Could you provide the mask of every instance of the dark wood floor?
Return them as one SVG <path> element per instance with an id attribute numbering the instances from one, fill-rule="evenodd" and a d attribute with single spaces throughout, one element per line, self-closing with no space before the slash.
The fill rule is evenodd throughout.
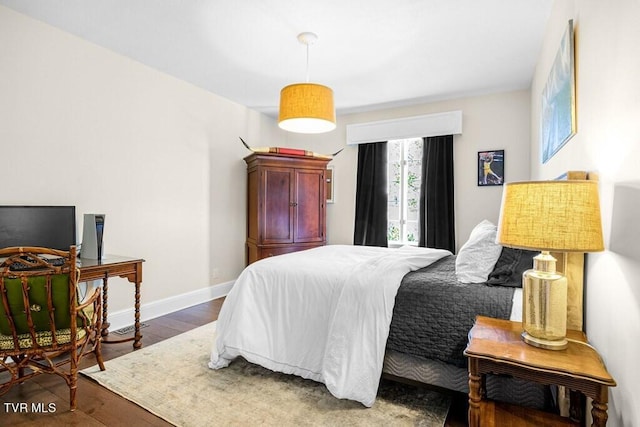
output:
<path id="1" fill-rule="evenodd" d="M 62 378 L 52 375 L 42 375 L 13 388 L 0 399 L 0 426 L 6 426 L 87 426 L 170 426 L 170 424 L 123 398 L 113 393 L 81 375 L 78 381 L 78 403 L 76 412 L 70 412 L 68 404 L 69 390 Z M 143 345 L 150 345 L 216 320 L 223 300 L 217 299 L 145 322 L 148 326 L 142 329 L 143 337 Z M 466 426 L 466 395 L 456 394 L 446 423 L 446 427 L 459 427 Z M 127 343 L 103 345 L 103 358 L 109 360 L 132 351 L 131 342 Z M 20 403 L 26 403 L 30 410 L 32 403 L 55 410 L 47 413 L 21 413 L 16 409 Z M 82 369 L 95 364 L 95 360 L 90 356 L 85 358 L 80 367 Z"/>

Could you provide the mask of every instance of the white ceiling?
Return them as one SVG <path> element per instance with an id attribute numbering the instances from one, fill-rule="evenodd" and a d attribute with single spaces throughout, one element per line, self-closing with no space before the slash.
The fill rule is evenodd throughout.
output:
<path id="1" fill-rule="evenodd" d="M 295 37 L 304 30 L 316 33 L 320 39 L 310 49 L 310 80 L 330 86 L 334 91 L 336 107 L 339 114 L 529 87 L 553 0 L 161 0 L 0 0 L 1 4 L 239 103 L 272 115 L 276 115 L 280 89 L 287 84 L 306 80 L 306 49 Z"/>

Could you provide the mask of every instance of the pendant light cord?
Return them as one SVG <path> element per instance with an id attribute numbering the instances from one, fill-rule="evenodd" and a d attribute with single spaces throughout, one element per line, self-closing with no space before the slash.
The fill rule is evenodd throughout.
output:
<path id="1" fill-rule="evenodd" d="M 299 42 L 306 46 L 306 83 L 309 83 L 310 79 L 309 80 L 310 60 L 310 45 L 315 43 L 317 39 L 317 35 L 311 32 L 304 32 L 299 34 L 298 34 L 297 38 Z"/>
<path id="2" fill-rule="evenodd" d="M 306 83 L 309 83 L 309 43 L 306 43 L 306 65 Z"/>

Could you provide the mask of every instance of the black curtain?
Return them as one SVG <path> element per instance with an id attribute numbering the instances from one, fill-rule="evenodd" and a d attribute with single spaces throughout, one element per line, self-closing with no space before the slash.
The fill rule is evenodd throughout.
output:
<path id="1" fill-rule="evenodd" d="M 422 168 L 422 180 L 420 202 L 420 236 L 419 245 L 434 248 L 445 249 L 455 252 L 454 184 L 453 161 L 453 135 L 429 137 L 422 138 L 424 142 Z"/>
<path id="2" fill-rule="evenodd" d="M 387 146 L 386 142 L 360 144 L 358 148 L 358 159 L 355 220 L 354 239 L 354 245 L 379 246 L 384 247 L 388 246 L 387 233 L 387 206 L 388 202 L 387 185 Z"/>

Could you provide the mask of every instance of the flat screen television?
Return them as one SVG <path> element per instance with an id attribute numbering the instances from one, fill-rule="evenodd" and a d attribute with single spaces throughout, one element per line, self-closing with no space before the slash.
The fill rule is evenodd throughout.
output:
<path id="1" fill-rule="evenodd" d="M 6 206 L 0 206 L 0 248 L 18 246 L 24 247 L 29 246 L 45 247 L 69 251 L 69 247 L 76 244 L 76 227 L 75 206 Z"/>

